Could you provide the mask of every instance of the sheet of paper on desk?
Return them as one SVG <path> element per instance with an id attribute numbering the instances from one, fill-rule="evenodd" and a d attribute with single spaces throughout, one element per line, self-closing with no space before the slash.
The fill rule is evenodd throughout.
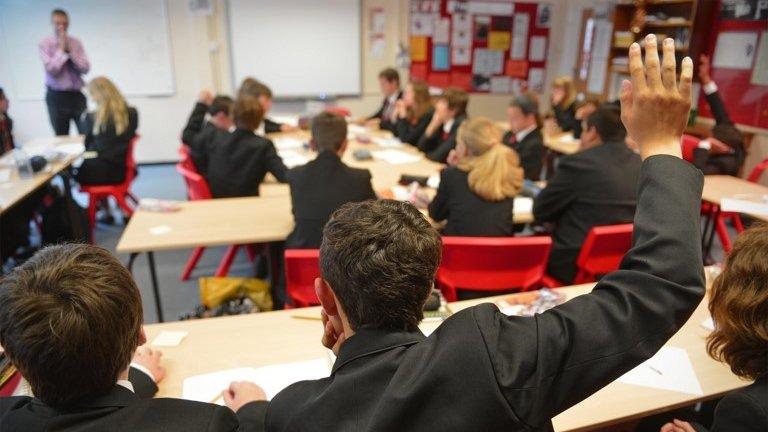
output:
<path id="1" fill-rule="evenodd" d="M 0 182 L 6 182 L 10 181 L 12 172 L 11 169 L 0 169 Z"/>
<path id="2" fill-rule="evenodd" d="M 257 368 L 237 368 L 189 377 L 183 381 L 182 399 L 206 402 L 217 401 L 219 394 L 224 390 L 234 381 L 248 381 L 256 383 L 264 389 L 268 399 L 272 398 L 280 391 L 286 387 L 298 381 L 320 379 L 330 375 L 330 366 L 328 358 L 319 358 L 314 360 L 273 365 Z"/>
<path id="3" fill-rule="evenodd" d="M 63 154 L 70 156 L 76 156 L 82 154 L 85 150 L 85 146 L 81 143 L 66 143 L 68 144 L 63 144 L 56 146 L 56 151 Z"/>
<path id="4" fill-rule="evenodd" d="M 178 346 L 189 333 L 185 331 L 161 331 L 155 338 L 152 342 L 152 346 L 173 347 Z"/>
<path id="5" fill-rule="evenodd" d="M 373 157 L 377 159 L 382 160 L 391 164 L 404 164 L 417 162 L 421 160 L 421 156 L 397 150 L 390 149 L 390 150 L 373 151 L 372 153 Z"/>
<path id="6" fill-rule="evenodd" d="M 532 212 L 533 203 L 533 199 L 528 197 L 515 197 L 513 205 L 513 212 L 516 214 L 526 214 Z"/>
<path id="7" fill-rule="evenodd" d="M 375 137 L 371 140 L 377 145 L 384 148 L 398 148 L 403 147 L 404 144 L 396 137 Z"/>
<path id="8" fill-rule="evenodd" d="M 304 145 L 303 141 L 299 139 L 291 137 L 282 137 L 274 139 L 273 141 L 277 150 L 301 149 Z"/>
<path id="9" fill-rule="evenodd" d="M 298 126 L 299 122 L 299 116 L 293 115 L 283 115 L 281 116 L 277 115 L 275 116 L 270 116 L 270 119 L 275 122 L 283 124 L 287 124 L 293 126 Z"/>
<path id="10" fill-rule="evenodd" d="M 360 134 L 368 134 L 369 132 L 368 128 L 360 125 L 354 124 L 348 124 L 348 133 L 351 134 L 355 135 Z"/>
<path id="11" fill-rule="evenodd" d="M 277 152 L 282 159 L 287 168 L 292 168 L 298 166 L 304 165 L 309 161 L 308 158 L 292 150 L 284 150 Z"/>
<path id="12" fill-rule="evenodd" d="M 654 356 L 620 377 L 617 381 L 628 384 L 698 395 L 703 395 L 702 389 L 686 351 L 681 348 L 664 346 Z"/>
<path id="13" fill-rule="evenodd" d="M 748 199 L 725 198 L 721 199 L 721 210 L 731 212 L 739 212 L 762 215 L 768 215 L 768 196 L 756 196 Z"/>

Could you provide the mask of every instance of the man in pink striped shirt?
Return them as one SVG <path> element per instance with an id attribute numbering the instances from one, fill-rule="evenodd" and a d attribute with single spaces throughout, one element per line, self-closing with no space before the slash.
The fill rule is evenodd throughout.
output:
<path id="1" fill-rule="evenodd" d="M 55 34 L 45 37 L 39 44 L 40 55 L 46 72 L 45 84 L 47 89 L 46 98 L 51 124 L 56 135 L 69 135 L 70 122 L 74 120 L 79 132 L 82 133 L 79 123 L 80 117 L 86 108 L 86 100 L 81 90 L 84 85 L 83 75 L 89 72 L 90 65 L 81 42 L 67 33 L 69 22 L 67 13 L 60 9 L 54 9 L 51 14 L 51 20 Z"/>

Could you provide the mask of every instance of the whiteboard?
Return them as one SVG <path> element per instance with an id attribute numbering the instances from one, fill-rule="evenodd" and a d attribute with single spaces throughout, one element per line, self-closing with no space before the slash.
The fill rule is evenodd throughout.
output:
<path id="1" fill-rule="evenodd" d="M 270 86 L 276 97 L 314 97 L 359 95 L 361 90 L 361 0 L 228 0 L 228 12 L 233 78 L 233 85 L 237 86 L 245 76 L 252 76 Z"/>
<path id="2" fill-rule="evenodd" d="M 69 34 L 81 41 L 91 64 L 91 69 L 87 77 L 105 76 L 111 79 L 126 96 L 169 95 L 175 93 L 166 4 L 164 0 L 103 1 L 99 0 L 0 0 L 0 47 L 4 52 L 3 57 L 8 60 L 8 68 L 11 74 L 9 86 L 13 90 L 15 98 L 25 100 L 38 100 L 44 97 L 44 70 L 39 55 L 38 44 L 41 39 L 53 32 L 50 22 L 50 11 L 55 8 L 61 8 L 67 11 L 70 19 Z"/>

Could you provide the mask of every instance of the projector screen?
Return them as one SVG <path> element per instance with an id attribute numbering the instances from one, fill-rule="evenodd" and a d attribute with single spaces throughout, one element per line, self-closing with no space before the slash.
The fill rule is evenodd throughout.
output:
<path id="1" fill-rule="evenodd" d="M 228 13 L 233 77 L 236 88 L 244 77 L 252 76 L 270 86 L 276 98 L 323 98 L 329 96 L 344 96 L 359 95 L 361 91 L 361 19 L 360 0 L 228 0 Z"/>

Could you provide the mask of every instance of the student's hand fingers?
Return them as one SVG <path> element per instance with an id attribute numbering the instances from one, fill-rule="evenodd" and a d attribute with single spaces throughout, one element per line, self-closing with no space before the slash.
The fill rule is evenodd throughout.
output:
<path id="1" fill-rule="evenodd" d="M 690 57 L 685 57 L 682 61 L 679 88 L 678 92 L 682 98 L 690 104 L 691 102 L 691 92 L 693 72 L 693 63 Z"/>
<path id="2" fill-rule="evenodd" d="M 671 91 L 677 91 L 676 80 L 676 69 L 675 48 L 674 39 L 668 38 L 663 41 L 663 49 L 662 68 L 661 75 L 664 88 Z"/>
<path id="3" fill-rule="evenodd" d="M 660 432 L 676 432 L 676 428 L 674 424 L 672 423 L 666 423 L 661 427 Z"/>
<path id="4" fill-rule="evenodd" d="M 221 392 L 221 396 L 224 401 L 225 405 L 231 408 L 231 407 L 234 403 L 234 394 L 228 389 L 225 390 Z"/>
<path id="5" fill-rule="evenodd" d="M 630 46 L 629 53 L 629 66 L 631 77 L 632 86 L 635 92 L 640 92 L 645 91 L 647 88 L 645 73 L 641 57 L 641 50 L 638 43 L 634 43 Z"/>
<path id="6" fill-rule="evenodd" d="M 687 422 L 676 419 L 674 421 L 675 426 L 679 429 L 680 432 L 696 432 L 694 428 Z"/>
<path id="7" fill-rule="evenodd" d="M 627 80 L 623 80 L 621 86 L 620 100 L 621 110 L 621 118 L 622 122 L 627 130 L 630 131 L 631 129 L 630 120 L 632 117 L 633 93 L 633 85 L 631 81 Z"/>
<path id="8" fill-rule="evenodd" d="M 656 36 L 653 34 L 648 34 L 645 39 L 645 57 L 646 77 L 648 85 L 651 90 L 658 91 L 662 87 L 660 71 L 660 66 Z"/>

